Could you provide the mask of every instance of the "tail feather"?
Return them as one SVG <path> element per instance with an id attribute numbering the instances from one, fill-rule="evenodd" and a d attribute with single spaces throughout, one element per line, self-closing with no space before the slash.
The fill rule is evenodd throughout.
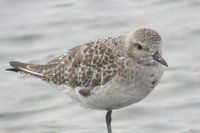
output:
<path id="1" fill-rule="evenodd" d="M 8 71 L 19 72 L 21 71 L 15 68 L 9 68 L 4 70 Z"/>
<path id="2" fill-rule="evenodd" d="M 23 72 L 23 73 L 32 75 L 39 78 L 44 78 L 43 74 L 42 74 L 36 70 L 32 69 L 31 70 L 31 66 L 36 66 L 32 64 L 23 63 L 15 61 L 11 61 L 10 64 L 13 68 L 5 69 L 9 71 L 19 72 Z"/>

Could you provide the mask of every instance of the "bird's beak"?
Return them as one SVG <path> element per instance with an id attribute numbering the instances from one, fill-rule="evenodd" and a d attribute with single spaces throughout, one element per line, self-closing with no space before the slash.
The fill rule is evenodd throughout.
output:
<path id="1" fill-rule="evenodd" d="M 164 58 L 157 52 L 152 56 L 153 58 L 153 59 L 165 66 L 168 67 L 168 65 Z"/>

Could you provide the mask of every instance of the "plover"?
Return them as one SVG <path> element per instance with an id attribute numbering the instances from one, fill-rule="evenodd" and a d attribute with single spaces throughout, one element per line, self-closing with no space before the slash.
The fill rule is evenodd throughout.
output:
<path id="1" fill-rule="evenodd" d="M 84 106 L 95 109 L 106 110 L 106 124 L 108 133 L 112 133 L 111 126 L 111 118 L 112 110 L 121 108 L 138 102 L 147 96 L 153 89 L 157 85 L 163 74 L 164 67 L 161 65 L 168 66 L 167 62 L 161 56 L 162 52 L 161 47 L 162 41 L 160 35 L 155 30 L 148 28 L 141 28 L 126 35 L 115 37 L 100 38 L 93 41 L 90 41 L 81 45 L 68 50 L 66 54 L 60 56 L 44 64 L 40 65 L 11 61 L 10 64 L 13 68 L 6 69 L 11 71 L 20 72 L 31 75 L 58 86 L 64 85 L 64 90 L 67 90 L 70 96 Z"/>

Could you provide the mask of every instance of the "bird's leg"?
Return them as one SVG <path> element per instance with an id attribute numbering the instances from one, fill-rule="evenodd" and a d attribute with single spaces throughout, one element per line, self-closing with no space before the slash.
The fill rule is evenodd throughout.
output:
<path id="1" fill-rule="evenodd" d="M 112 133 L 111 124 L 112 119 L 111 114 L 112 114 L 112 110 L 108 110 L 106 114 L 106 121 L 107 129 L 108 133 Z"/>

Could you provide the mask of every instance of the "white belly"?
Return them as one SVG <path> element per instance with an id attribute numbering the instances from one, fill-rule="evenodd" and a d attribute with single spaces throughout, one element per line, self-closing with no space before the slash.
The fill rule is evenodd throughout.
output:
<path id="1" fill-rule="evenodd" d="M 124 81 L 120 82 L 114 78 L 106 84 L 105 85 L 93 88 L 88 96 L 84 96 L 79 93 L 79 89 L 80 90 L 84 88 L 78 87 L 76 88 L 70 92 L 71 96 L 77 100 L 84 106 L 91 108 L 98 109 L 102 109 L 106 110 L 111 109 L 116 109 L 124 107 L 135 103 L 141 100 L 149 94 L 153 89 L 156 85 L 160 79 L 164 71 L 160 68 L 156 68 L 150 67 L 148 70 L 147 68 L 140 70 L 138 70 L 134 77 L 131 81 Z"/>

